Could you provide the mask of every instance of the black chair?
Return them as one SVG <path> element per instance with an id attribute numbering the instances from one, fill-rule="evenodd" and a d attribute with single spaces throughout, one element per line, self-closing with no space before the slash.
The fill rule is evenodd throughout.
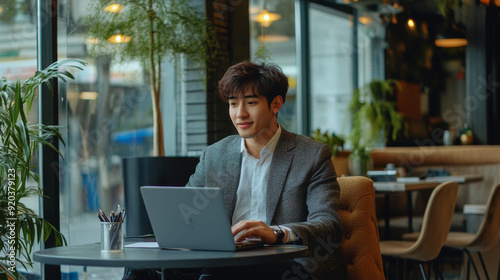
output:
<path id="1" fill-rule="evenodd" d="M 140 191 L 140 186 L 185 186 L 189 180 L 189 178 L 195 171 L 196 166 L 200 159 L 196 157 L 133 157 L 123 159 L 124 195 L 124 206 L 127 210 L 126 227 L 126 237 L 139 236 L 153 233 L 152 229 Z"/>

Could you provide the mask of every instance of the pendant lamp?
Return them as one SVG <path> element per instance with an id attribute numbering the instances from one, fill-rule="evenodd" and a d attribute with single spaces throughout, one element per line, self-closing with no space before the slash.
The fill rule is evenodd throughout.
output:
<path id="1" fill-rule="evenodd" d="M 461 23 L 461 19 L 456 25 L 454 22 L 454 15 L 453 11 L 449 11 L 449 21 L 448 25 L 444 31 L 437 37 L 434 44 L 438 47 L 450 48 L 451 47 L 459 47 L 466 46 L 468 42 L 467 42 L 465 30 L 466 30 L 465 26 Z M 463 2 L 459 1 L 459 13 L 461 13 L 461 8 Z"/>

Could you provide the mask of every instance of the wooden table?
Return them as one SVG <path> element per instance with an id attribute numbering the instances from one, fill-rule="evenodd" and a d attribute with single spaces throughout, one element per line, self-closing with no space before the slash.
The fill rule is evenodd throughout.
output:
<path id="1" fill-rule="evenodd" d="M 374 187 L 376 192 L 384 194 L 384 212 L 385 222 L 384 229 L 385 227 L 384 235 L 385 239 L 389 239 L 390 221 L 389 200 L 390 194 L 405 192 L 407 193 L 408 228 L 408 232 L 413 232 L 413 221 L 411 192 L 414 191 L 429 189 L 433 189 L 443 182 L 452 181 L 462 184 L 481 181 L 483 180 L 483 175 L 454 175 L 452 176 L 448 176 L 430 177 L 413 182 L 408 181 L 392 182 L 374 182 Z"/>

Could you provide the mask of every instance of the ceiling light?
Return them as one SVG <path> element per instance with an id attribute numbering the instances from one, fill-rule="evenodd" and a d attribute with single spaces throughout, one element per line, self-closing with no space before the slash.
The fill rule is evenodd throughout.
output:
<path id="1" fill-rule="evenodd" d="M 411 18 L 409 18 L 407 22 L 408 27 L 412 30 L 416 29 L 415 28 L 415 23 L 413 19 Z"/>
<path id="2" fill-rule="evenodd" d="M 281 19 L 281 15 L 276 13 L 272 13 L 264 9 L 253 19 L 258 22 L 264 27 L 269 27 L 271 23 L 280 19 Z"/>
<path id="3" fill-rule="evenodd" d="M 123 5 L 113 2 L 111 3 L 104 8 L 105 11 L 115 13 L 119 12 L 123 7 Z"/>
<path id="4" fill-rule="evenodd" d="M 456 24 L 450 24 L 436 39 L 434 44 L 438 47 L 459 47 L 466 46 L 468 42 L 467 41 L 464 30 L 460 28 L 460 24 L 458 24 L 458 28 Z"/>
<path id="5" fill-rule="evenodd" d="M 372 21 L 372 19 L 370 17 L 366 16 L 362 16 L 358 18 L 358 21 L 362 23 L 363 25 L 367 25 L 371 23 Z"/>
<path id="6" fill-rule="evenodd" d="M 107 39 L 108 42 L 113 43 L 126 43 L 130 41 L 132 37 L 121 34 L 115 34 L 113 35 Z"/>
<path id="7" fill-rule="evenodd" d="M 453 47 L 459 47 L 466 46 L 468 42 L 467 41 L 465 32 L 466 28 L 461 22 L 461 14 L 462 2 L 463 1 L 459 0 L 459 19 L 457 24 L 454 23 L 454 17 L 455 15 L 453 11 L 449 11 L 448 25 L 444 31 L 436 38 L 435 42 L 435 46 L 448 48 Z"/>

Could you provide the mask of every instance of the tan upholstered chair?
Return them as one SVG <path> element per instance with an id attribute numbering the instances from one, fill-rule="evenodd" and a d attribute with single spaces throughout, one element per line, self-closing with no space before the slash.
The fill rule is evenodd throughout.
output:
<path id="1" fill-rule="evenodd" d="M 364 177 L 352 176 L 354 177 L 342 177 L 338 178 L 340 189 L 339 213 L 342 229 L 342 238 L 340 246 L 344 261 L 346 265 L 349 279 L 362 280 L 384 280 L 384 275 L 382 261 L 379 245 L 379 238 L 375 208 L 375 194 L 372 180 Z"/>
<path id="2" fill-rule="evenodd" d="M 454 182 L 445 182 L 436 187 L 431 194 L 424 213 L 421 233 L 416 241 L 380 241 L 380 247 L 382 255 L 392 257 L 410 259 L 418 261 L 424 279 L 427 279 L 423 269 L 422 263 L 434 260 L 439 254 L 446 240 L 451 226 L 452 218 L 455 206 L 458 189 L 458 183 Z"/>
<path id="3" fill-rule="evenodd" d="M 500 182 L 491 190 L 486 207 L 486 213 L 477 233 L 459 232 L 450 232 L 445 242 L 444 246 L 464 250 L 473 266 L 477 279 L 480 279 L 476 266 L 471 258 L 470 251 L 477 252 L 482 265 L 483 270 L 487 279 L 489 278 L 481 253 L 491 250 L 497 243 L 500 230 Z M 419 232 L 404 234 L 403 239 L 408 240 L 416 240 L 420 234 Z"/>

